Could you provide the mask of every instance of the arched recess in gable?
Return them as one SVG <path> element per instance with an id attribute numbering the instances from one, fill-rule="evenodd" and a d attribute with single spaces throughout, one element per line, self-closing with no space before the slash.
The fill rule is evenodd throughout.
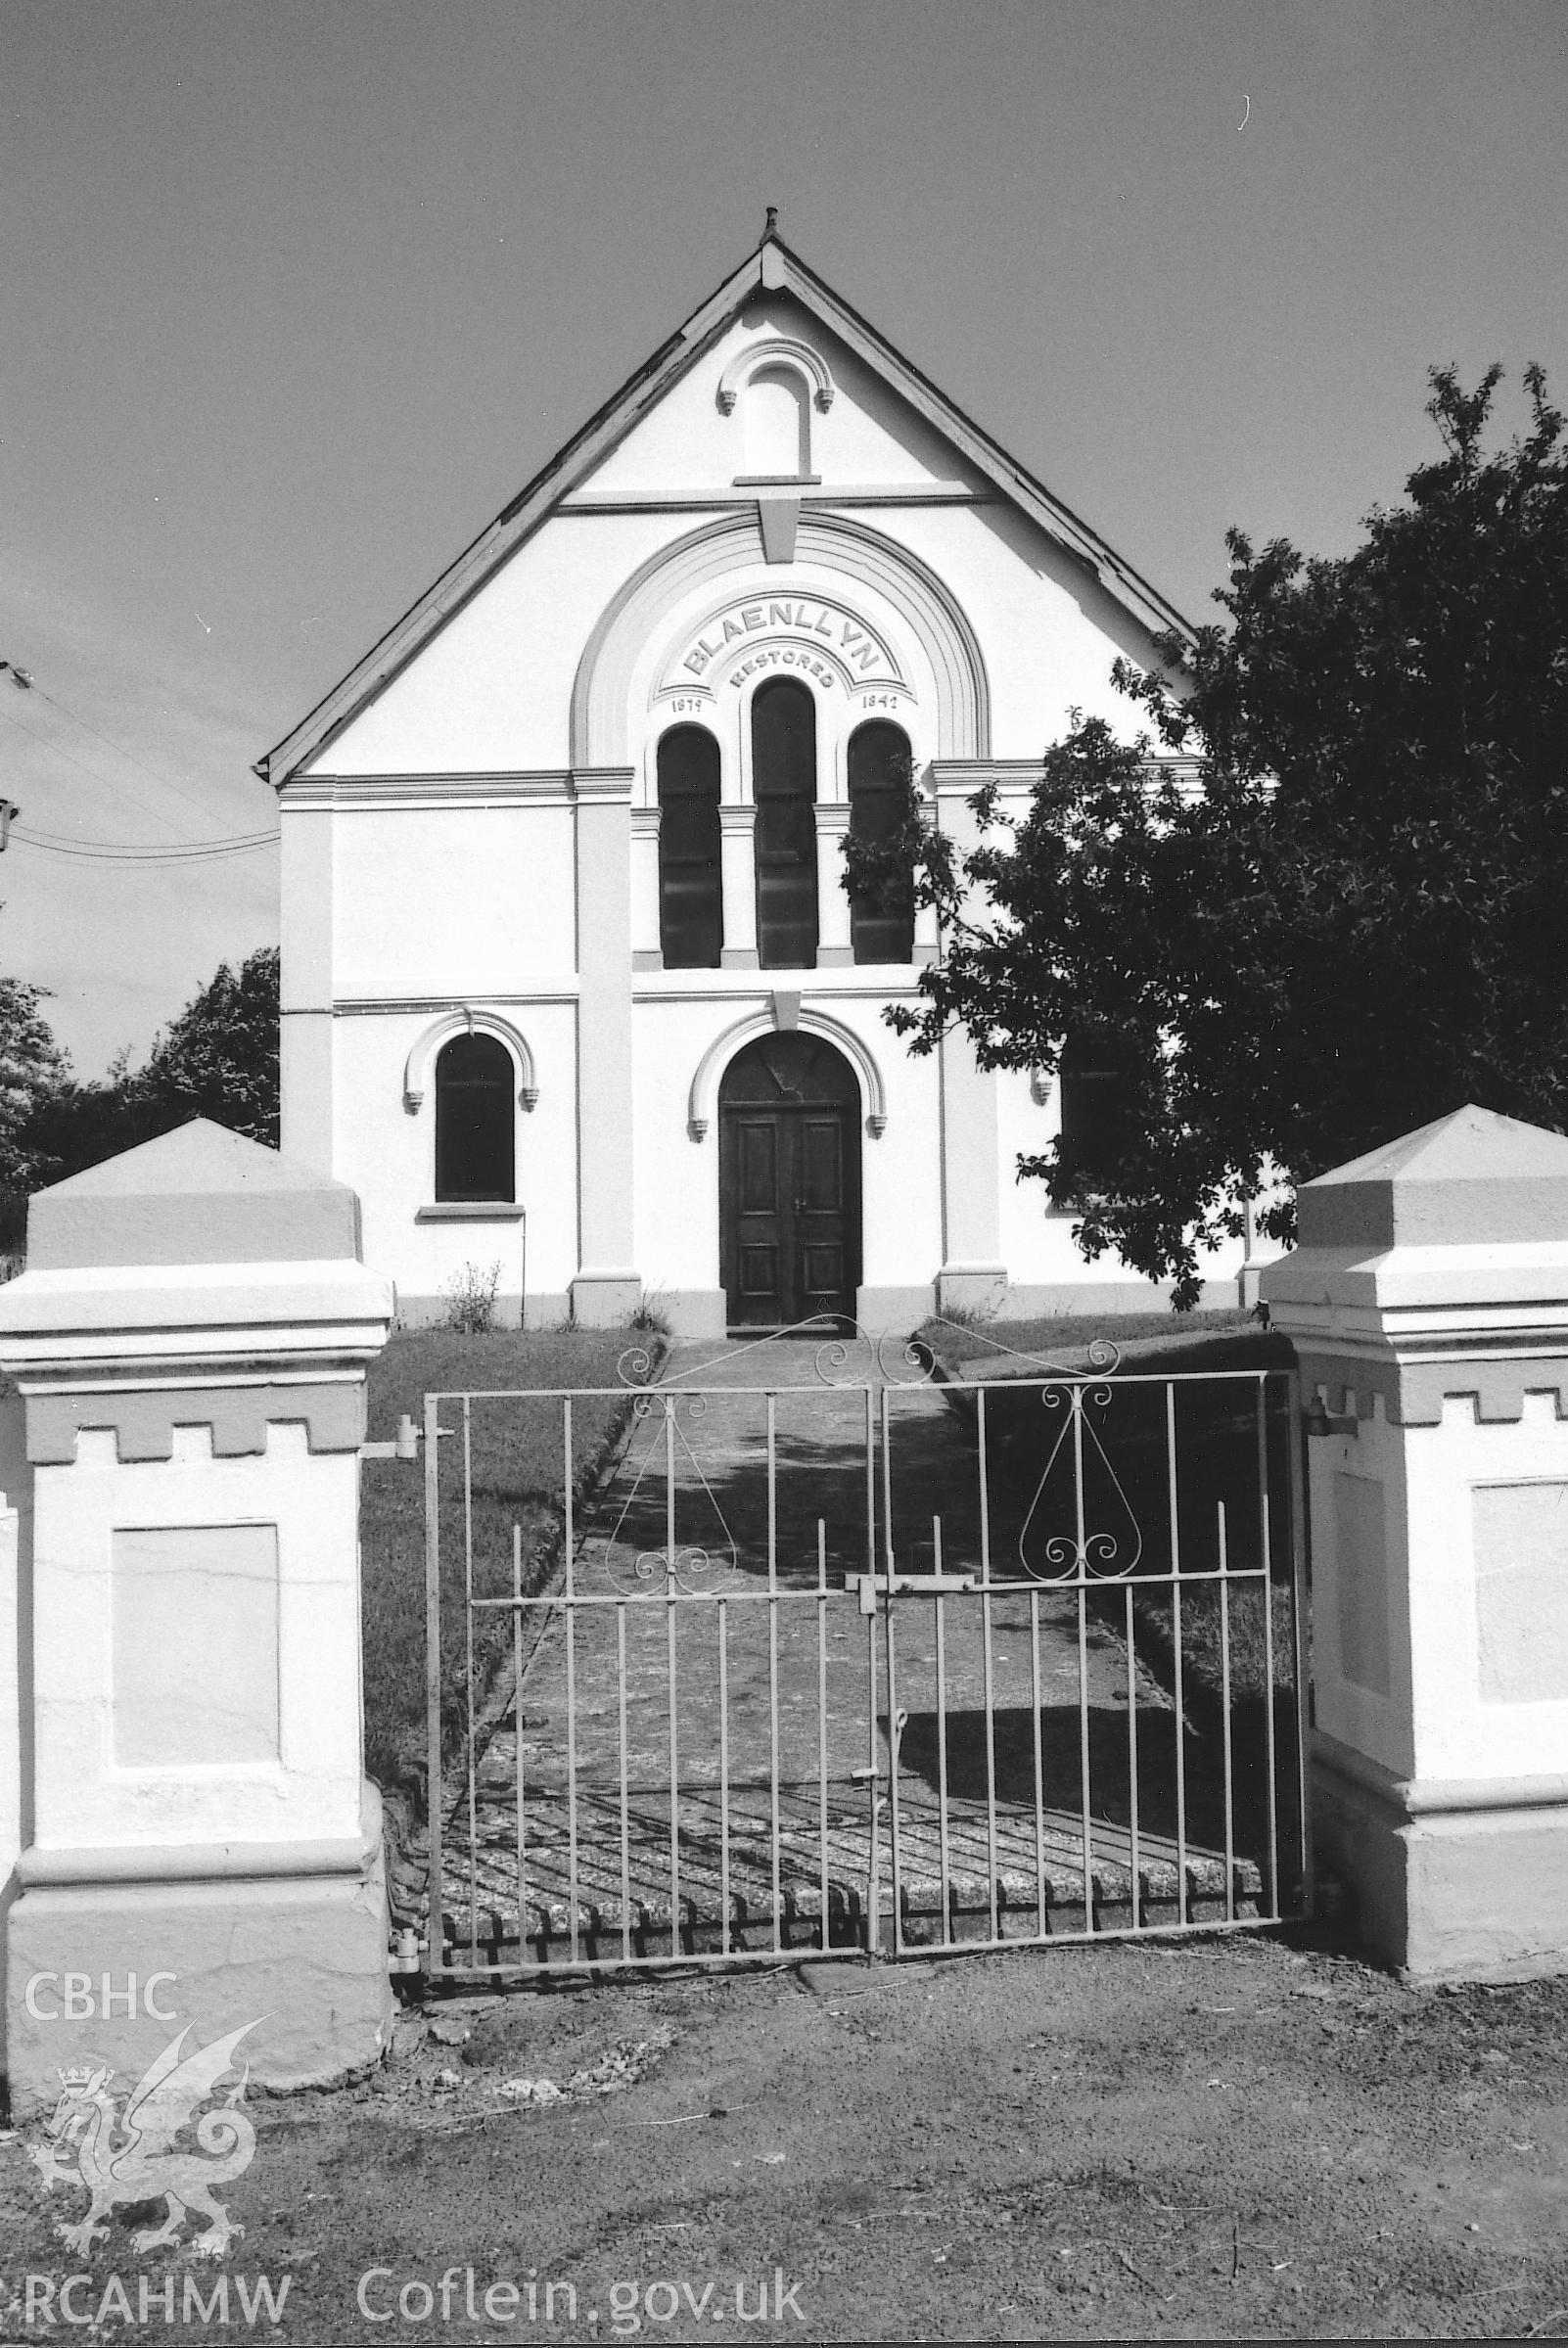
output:
<path id="1" fill-rule="evenodd" d="M 747 1043 L 781 1031 L 777 1010 L 770 1008 L 745 1016 L 717 1036 L 703 1054 L 693 1077 L 688 1099 L 688 1132 L 694 1141 L 704 1140 L 712 1122 L 718 1081 L 724 1068 Z M 854 1067 L 860 1082 L 866 1130 L 872 1138 L 880 1138 L 887 1125 L 886 1085 L 877 1060 L 862 1038 L 850 1027 L 830 1015 L 803 1005 L 795 1007 L 790 1027 L 832 1043 Z"/>
<path id="2" fill-rule="evenodd" d="M 403 1103 L 408 1115 L 418 1114 L 430 1088 L 431 1073 L 442 1045 L 460 1035 L 479 1033 L 496 1037 L 510 1052 L 516 1065 L 519 1106 L 530 1112 L 537 1102 L 538 1090 L 534 1060 L 530 1045 L 520 1030 L 497 1013 L 461 1006 L 436 1020 L 421 1033 L 407 1054 L 403 1077 Z"/>
<path id="3" fill-rule="evenodd" d="M 574 767 L 622 766 L 631 763 L 630 686 L 633 668 L 650 635 L 676 600 L 761 557 L 759 522 L 751 512 L 727 515 L 700 528 L 647 560 L 616 592 L 587 641 L 574 682 L 571 720 L 571 758 Z M 991 756 L 990 688 L 980 644 L 960 605 L 930 566 L 862 523 L 845 517 L 811 512 L 801 517 L 796 557 L 881 592 L 905 621 L 928 657 L 937 684 L 938 757 L 975 760 Z"/>
<path id="4" fill-rule="evenodd" d="M 797 373 L 807 387 L 815 407 L 825 414 L 832 404 L 835 388 L 825 361 L 811 346 L 794 338 L 772 336 L 747 346 L 731 358 L 720 379 L 716 394 L 718 409 L 727 416 L 734 411 L 741 390 L 756 372 L 770 367 L 786 367 Z"/>

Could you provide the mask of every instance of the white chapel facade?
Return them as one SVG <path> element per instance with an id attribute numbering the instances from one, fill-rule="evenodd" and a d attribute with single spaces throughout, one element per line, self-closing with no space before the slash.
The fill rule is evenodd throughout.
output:
<path id="1" fill-rule="evenodd" d="M 1063 1084 L 981 1071 L 961 1035 L 917 1058 L 884 1020 L 942 947 L 934 919 L 862 915 L 842 888 L 842 840 L 853 826 L 874 833 L 906 761 L 939 824 L 966 836 L 970 796 L 990 782 L 1018 809 L 1074 706 L 1129 729 L 1108 673 L 1118 651 L 1151 665 L 1153 633 L 1180 616 L 916 372 L 785 247 L 770 226 L 762 244 L 259 769 L 278 789 L 282 822 L 282 1144 L 360 1193 L 365 1260 L 394 1276 L 405 1320 L 438 1319 L 453 1281 L 499 1264 L 502 1318 L 613 1324 L 649 1299 L 686 1335 L 786 1325 L 823 1312 L 906 1329 L 935 1308 L 1101 1312 L 1149 1306 L 1157 1292 L 1115 1263 L 1086 1264 L 1038 1182 L 1018 1182 L 1015 1164 L 1059 1129 Z M 1235 1297 L 1231 1259 L 1210 1268 Z"/>

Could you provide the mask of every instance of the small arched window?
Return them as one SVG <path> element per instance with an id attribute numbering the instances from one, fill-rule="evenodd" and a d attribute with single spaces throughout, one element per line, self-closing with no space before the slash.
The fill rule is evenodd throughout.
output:
<path id="1" fill-rule="evenodd" d="M 899 727 L 886 720 L 871 720 L 857 728 L 849 744 L 848 766 L 852 836 L 869 845 L 883 845 L 897 836 L 906 808 L 912 760 L 908 739 Z M 900 870 L 888 872 L 875 898 L 852 898 L 852 939 L 854 963 L 910 963 L 913 951 L 914 914 L 913 873 Z"/>
<path id="2" fill-rule="evenodd" d="M 720 963 L 722 938 L 719 748 L 714 737 L 701 727 L 686 724 L 668 731 L 658 745 L 660 929 L 662 955 L 666 968 L 716 968 Z"/>
<path id="3" fill-rule="evenodd" d="M 752 703 L 753 780 L 757 808 L 755 842 L 759 961 L 761 968 L 815 968 L 818 938 L 815 816 L 816 779 L 816 711 L 812 691 L 796 679 L 778 677 L 758 688 Z"/>
<path id="4" fill-rule="evenodd" d="M 515 1200 L 515 1071 L 510 1053 L 497 1038 L 478 1032 L 455 1036 L 442 1047 L 436 1062 L 436 1197 L 437 1201 L 511 1203 Z"/>

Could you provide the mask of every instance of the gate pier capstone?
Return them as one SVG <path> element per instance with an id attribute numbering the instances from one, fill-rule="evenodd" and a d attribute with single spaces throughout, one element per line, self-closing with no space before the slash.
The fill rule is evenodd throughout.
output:
<path id="1" fill-rule="evenodd" d="M 21 1391 L 33 1507 L 21 1564 L 33 1629 L 20 1889 L 8 1917 L 5 2051 L 14 2108 L 24 2115 L 58 2096 L 62 2068 L 108 2064 L 127 2087 L 187 2024 L 187 2052 L 252 2023 L 234 2066 L 278 2089 L 328 2081 L 378 2057 L 391 2018 L 379 1797 L 363 1778 L 357 1522 L 366 1368 L 389 1335 L 393 1292 L 358 1261 L 358 1201 L 348 1188 L 202 1120 L 34 1197 L 29 1212 L 27 1272 L 0 1291 L 0 1365 Z"/>
<path id="2" fill-rule="evenodd" d="M 1363 1935 L 1386 1959 L 1414 1976 L 1492 1977 L 1568 1969 L 1568 1138 L 1470 1106 L 1302 1187 L 1298 1251 L 1261 1273 L 1271 1321 L 1295 1341 L 1308 1404 L 1314 1679 L 1313 1792 L 1316 1848 L 1354 1889 Z"/>

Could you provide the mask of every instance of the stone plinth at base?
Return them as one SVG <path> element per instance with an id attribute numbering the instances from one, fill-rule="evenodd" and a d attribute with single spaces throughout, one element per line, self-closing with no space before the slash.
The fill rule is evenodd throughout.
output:
<path id="1" fill-rule="evenodd" d="M 633 1271 L 579 1271 L 571 1284 L 571 1304 L 573 1322 L 579 1327 L 614 1327 L 628 1325 L 642 1303 L 641 1278 Z"/>
<path id="2" fill-rule="evenodd" d="M 1375 1954 L 1412 1980 L 1501 1980 L 1568 1972 L 1568 1784 L 1556 1780 L 1477 1786 L 1378 1782 L 1364 1761 L 1352 1772 L 1343 1765 L 1353 1757 L 1320 1749 L 1314 1757 L 1314 1813 L 1315 1849 L 1353 1892 L 1360 1937 Z"/>
<path id="3" fill-rule="evenodd" d="M 247 1856 L 243 1845 L 220 1855 L 134 1852 L 135 1880 L 113 1880 L 116 1855 L 31 1851 L 23 1862 L 23 1887 L 7 1919 L 8 2068 L 13 2114 L 22 2120 L 54 2106 L 65 2068 L 109 2065 L 116 2095 L 129 2088 L 184 2029 L 186 2055 L 252 2023 L 236 2053 L 236 2068 L 248 2065 L 253 2083 L 275 2092 L 330 2085 L 379 2062 L 390 2043 L 392 2003 L 388 1966 L 389 1920 L 382 1862 L 380 1799 L 367 1787 L 364 1835 L 356 1845 L 269 1849 Z"/>
<path id="4" fill-rule="evenodd" d="M 938 1313 L 995 1313 L 1003 1308 L 1007 1295 L 1007 1271 L 1004 1263 L 957 1263 L 945 1266 L 938 1273 L 936 1293 Z"/>

